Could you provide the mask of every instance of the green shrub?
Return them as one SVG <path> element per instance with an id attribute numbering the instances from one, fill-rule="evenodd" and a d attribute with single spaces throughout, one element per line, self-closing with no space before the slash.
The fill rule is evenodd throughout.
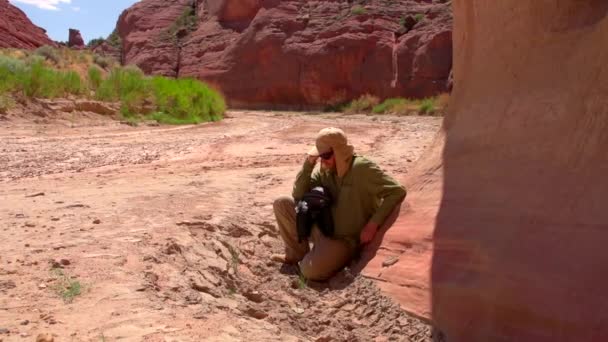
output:
<path id="1" fill-rule="evenodd" d="M 53 98 L 60 95 L 62 84 L 61 79 L 56 71 L 46 68 L 41 62 L 35 62 L 29 67 L 29 71 L 24 75 L 23 86 L 24 94 L 28 97 Z"/>
<path id="2" fill-rule="evenodd" d="M 88 70 L 88 81 L 89 89 L 93 90 L 93 91 L 97 90 L 100 86 L 103 80 L 103 78 L 100 69 L 94 66 L 90 66 Z"/>
<path id="3" fill-rule="evenodd" d="M 151 97 L 151 89 L 149 80 L 144 75 L 142 71 L 136 67 L 131 66 L 125 67 L 117 67 L 111 70 L 107 78 L 101 82 L 97 90 L 96 95 L 97 99 L 104 101 L 121 101 L 121 112 L 124 117 L 131 117 L 141 112 L 145 101 Z"/>
<path id="4" fill-rule="evenodd" d="M 366 9 L 363 7 L 359 5 L 356 6 L 355 6 L 351 9 L 351 13 L 355 15 L 361 15 L 366 13 Z"/>
<path id="5" fill-rule="evenodd" d="M 160 122 L 172 124 L 195 123 L 210 121 L 216 121 L 221 119 L 226 108 L 225 102 L 221 95 L 203 83 L 192 79 L 172 79 L 161 77 L 154 77 L 152 81 L 154 92 L 157 112 L 152 115 L 152 118 Z"/>
<path id="6" fill-rule="evenodd" d="M 93 57 L 93 62 L 102 68 L 105 69 L 111 64 L 109 59 L 105 57 L 95 54 Z"/>
<path id="7" fill-rule="evenodd" d="M 183 29 L 189 32 L 195 31 L 198 23 L 198 18 L 195 11 L 193 7 L 187 7 L 182 13 L 168 29 L 167 33 L 168 33 L 170 37 L 174 38 L 178 32 Z"/>
<path id="8" fill-rule="evenodd" d="M 373 107 L 372 112 L 376 114 L 381 114 L 390 113 L 394 111 L 395 107 L 398 107 L 406 104 L 409 102 L 407 99 L 401 98 L 389 98 L 383 102 Z"/>
<path id="9" fill-rule="evenodd" d="M 82 94 L 84 90 L 81 78 L 77 72 L 73 71 L 68 71 L 63 74 L 63 88 L 64 94 L 69 94 L 78 95 Z"/>
<path id="10" fill-rule="evenodd" d="M 87 45 L 88 48 L 93 48 L 105 42 L 105 39 L 101 37 L 97 38 L 96 38 L 89 41 Z"/>
<path id="11" fill-rule="evenodd" d="M 436 110 L 435 99 L 431 98 L 427 98 L 423 100 L 422 100 L 419 107 L 419 110 L 421 114 L 431 114 L 435 113 Z"/>
<path id="12" fill-rule="evenodd" d="M 117 49 L 121 49 L 122 47 L 122 40 L 118 33 L 119 32 L 115 29 L 108 37 L 106 41 L 107 41 L 109 45 Z"/>
<path id="13" fill-rule="evenodd" d="M 345 107 L 344 111 L 347 113 L 357 113 L 366 112 L 370 110 L 375 106 L 379 104 L 380 101 L 378 97 L 368 94 L 366 94 L 353 101 Z"/>
<path id="14" fill-rule="evenodd" d="M 0 94 L 8 93 L 20 89 L 20 81 L 23 77 L 26 68 L 26 64 L 22 61 L 17 59 L 5 56 L 0 56 Z"/>
<path id="15" fill-rule="evenodd" d="M 108 101 L 116 101 L 121 100 L 133 93 L 139 93 L 146 92 L 148 86 L 144 75 L 142 71 L 135 67 L 129 66 L 125 67 L 117 67 L 112 69 L 105 80 L 102 81 L 97 90 L 96 96 L 99 100 Z"/>
<path id="16" fill-rule="evenodd" d="M 60 56 L 57 50 L 51 46 L 45 45 L 46 46 L 42 46 L 35 50 L 35 53 L 55 63 L 55 64 L 59 64 L 60 60 Z"/>
<path id="17" fill-rule="evenodd" d="M 415 15 L 414 18 L 417 21 L 415 22 L 419 22 L 425 18 L 425 15 L 423 13 L 419 13 Z"/>

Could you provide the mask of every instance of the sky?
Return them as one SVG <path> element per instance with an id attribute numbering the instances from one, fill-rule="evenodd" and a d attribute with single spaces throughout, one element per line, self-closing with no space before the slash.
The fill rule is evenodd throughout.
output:
<path id="1" fill-rule="evenodd" d="M 106 37 L 114 30 L 119 14 L 139 0 L 8 0 L 14 5 L 26 13 L 30 20 L 36 25 L 46 30 L 48 35 L 52 40 L 59 41 L 67 41 L 69 36 L 68 30 L 70 28 L 79 29 L 86 44 L 92 39 L 102 37 Z"/>

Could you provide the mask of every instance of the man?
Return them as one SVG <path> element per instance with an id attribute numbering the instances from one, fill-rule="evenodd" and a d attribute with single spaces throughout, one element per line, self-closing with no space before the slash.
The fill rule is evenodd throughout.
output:
<path id="1" fill-rule="evenodd" d="M 292 197 L 280 197 L 274 203 L 274 211 L 282 238 L 286 247 L 284 256 L 276 256 L 272 259 L 291 264 L 299 264 L 300 272 L 308 279 L 320 281 L 326 280 L 348 264 L 362 246 L 372 241 L 378 229 L 389 215 L 406 196 L 406 190 L 396 181 L 381 170 L 374 162 L 355 154 L 353 146 L 349 145 L 343 130 L 331 127 L 320 131 L 317 136 L 315 146 L 310 150 L 301 170 L 298 174 L 293 189 Z M 295 203 L 316 186 L 322 186 L 329 190 L 333 201 L 331 209 L 334 221 L 334 237 L 327 237 L 315 226 L 310 234 L 313 245 L 312 251 L 307 240 L 298 244 Z M 321 161 L 320 170 L 313 171 L 319 157 Z"/>

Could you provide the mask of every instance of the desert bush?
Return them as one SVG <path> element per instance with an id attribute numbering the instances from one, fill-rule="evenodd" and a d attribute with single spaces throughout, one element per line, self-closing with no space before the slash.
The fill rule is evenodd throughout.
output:
<path id="1" fill-rule="evenodd" d="M 196 123 L 211 121 L 216 121 L 221 119 L 226 108 L 225 101 L 219 93 L 200 81 L 192 79 L 172 79 L 161 77 L 154 77 L 152 80 L 155 98 L 157 112 L 152 115 L 152 118 L 163 123 L 173 124 Z"/>
<path id="2" fill-rule="evenodd" d="M 90 66 L 88 70 L 88 81 L 89 89 L 94 91 L 98 89 L 101 84 L 103 80 L 103 77 L 100 69 L 95 66 Z"/>
<path id="3" fill-rule="evenodd" d="M 46 46 L 42 46 L 35 50 L 35 54 L 36 54 L 43 57 L 48 60 L 54 62 L 55 64 L 59 64 L 61 58 L 59 53 L 56 49 L 51 46 L 45 45 Z"/>
<path id="4" fill-rule="evenodd" d="M 111 64 L 109 59 L 105 57 L 95 54 L 93 58 L 93 62 L 102 68 L 105 69 Z"/>
<path id="5" fill-rule="evenodd" d="M 425 114 L 430 115 L 435 113 L 436 109 L 435 98 L 426 98 L 421 101 L 419 107 L 419 111 L 421 114 Z"/>
<path id="6" fill-rule="evenodd" d="M 20 84 L 20 80 L 23 76 L 26 66 L 26 64 L 22 61 L 11 57 L 5 56 L 0 56 L 0 94 L 4 94 L 18 89 Z"/>
<path id="7" fill-rule="evenodd" d="M 97 38 L 95 38 L 90 40 L 87 44 L 88 49 L 89 48 L 93 48 L 104 43 L 105 41 L 105 39 L 101 37 Z"/>
<path id="8" fill-rule="evenodd" d="M 402 106 L 409 102 L 410 101 L 404 98 L 390 98 L 388 99 L 387 99 L 381 103 L 373 107 L 372 112 L 376 114 L 380 114 L 391 113 L 396 109 L 394 108 Z"/>
<path id="9" fill-rule="evenodd" d="M 368 94 L 366 94 L 352 101 L 345 107 L 344 111 L 347 113 L 356 113 L 367 112 L 373 109 L 372 108 L 380 103 L 380 99 L 378 97 Z"/>

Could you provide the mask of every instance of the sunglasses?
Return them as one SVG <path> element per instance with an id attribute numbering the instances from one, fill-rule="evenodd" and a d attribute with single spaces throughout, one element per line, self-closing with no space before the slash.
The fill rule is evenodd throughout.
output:
<path id="1" fill-rule="evenodd" d="M 320 158 L 324 160 L 328 160 L 329 159 L 333 156 L 334 152 L 333 151 L 330 151 L 320 154 L 319 155 Z"/>

